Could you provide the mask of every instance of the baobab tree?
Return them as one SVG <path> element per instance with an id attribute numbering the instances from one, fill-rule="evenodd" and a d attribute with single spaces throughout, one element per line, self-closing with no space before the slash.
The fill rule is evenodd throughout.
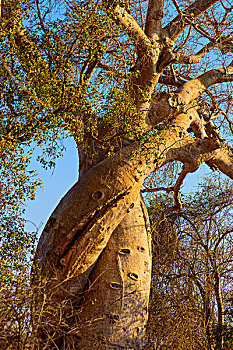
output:
<path id="1" fill-rule="evenodd" d="M 62 199 L 48 221 L 39 241 L 35 259 L 34 285 L 41 279 L 46 280 L 43 297 L 36 300 L 35 312 L 41 310 L 33 323 L 42 325 L 38 330 L 40 337 L 38 348 L 113 349 L 141 349 L 147 321 L 151 274 L 151 242 L 148 216 L 140 191 L 145 179 L 160 168 L 171 162 L 180 162 L 184 165 L 174 185 L 166 190 L 174 192 L 174 208 L 180 208 L 179 190 L 186 176 L 197 170 L 203 162 L 233 179 L 232 147 L 224 140 L 232 130 L 231 114 L 232 110 L 231 83 L 233 79 L 232 42 L 232 4 L 226 0 L 167 1 L 159 0 L 123 2 L 97 1 L 61 1 L 57 2 L 6 0 L 1 3 L 1 41 L 2 127 L 1 156 L 11 160 L 9 168 L 14 174 L 14 150 L 20 151 L 23 146 L 47 144 L 44 152 L 52 156 L 63 134 L 68 134 L 76 141 L 79 158 L 79 179 Z M 44 308 L 48 299 L 54 308 L 55 302 L 66 305 L 58 318 Z M 41 155 L 40 160 L 45 166 L 52 162 Z M 23 174 L 18 182 L 21 189 L 25 179 Z M 20 175 L 27 165 L 19 163 Z M 54 325 L 59 321 L 61 326 L 55 330 Z"/>

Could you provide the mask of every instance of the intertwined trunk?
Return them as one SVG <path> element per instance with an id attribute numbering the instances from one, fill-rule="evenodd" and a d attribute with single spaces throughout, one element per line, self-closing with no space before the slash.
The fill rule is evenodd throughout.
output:
<path id="1" fill-rule="evenodd" d="M 147 210 L 139 191 L 137 191 L 127 210 L 123 219 L 115 229 L 111 235 L 106 247 L 100 255 L 87 277 L 80 302 L 76 307 L 78 316 L 73 320 L 71 327 L 78 327 L 78 336 L 74 339 L 75 349 L 141 349 L 144 340 L 146 323 L 148 318 L 148 310 L 151 276 L 151 246 L 150 225 Z M 90 160 L 87 156 L 82 160 L 83 170 L 80 166 L 80 175 L 84 173 L 106 156 L 100 152 Z"/>
<path id="2" fill-rule="evenodd" d="M 77 349 L 141 349 L 148 313 L 148 303 L 150 287 L 151 273 L 151 260 L 150 237 L 148 229 L 148 221 L 146 211 L 143 202 L 139 197 L 134 203 L 133 207 L 114 231 L 105 249 L 98 260 L 88 279 L 88 284 L 82 300 L 80 304 L 79 325 L 80 327 L 79 338 L 76 344 Z"/>
<path id="3" fill-rule="evenodd" d="M 84 47 L 76 68 L 66 62 L 60 72 L 60 65 L 53 66 L 50 61 L 57 55 L 50 53 L 46 59 L 23 24 L 19 7 L 15 14 L 11 11 L 18 2 L 7 0 L 10 12 L 6 11 L 7 25 L 12 32 L 14 39 L 13 46 L 25 76 L 33 87 L 33 92 L 25 85 L 20 85 L 42 108 L 51 111 L 51 118 L 61 114 L 62 126 L 72 134 L 79 150 L 80 179 L 67 193 L 52 214 L 41 236 L 36 253 L 34 285 L 40 285 L 38 278 L 46 283 L 37 297 L 34 320 L 40 339 L 39 349 L 141 349 L 148 313 L 148 303 L 151 274 L 151 261 L 149 227 L 146 211 L 140 195 L 141 186 L 147 177 L 168 162 L 178 161 L 184 164 L 174 186 L 166 190 L 174 192 L 175 208 L 182 208 L 178 193 L 186 175 L 197 170 L 201 163 L 205 162 L 213 169 L 217 168 L 233 179 L 232 149 L 224 140 L 211 119 L 215 117 L 216 102 L 212 103 L 206 115 L 201 99 L 204 92 L 212 96 L 208 89 L 217 84 L 231 82 L 233 78 L 233 62 L 224 63 L 223 67 L 201 71 L 202 75 L 196 76 L 197 71 L 177 76 L 173 64 L 184 66 L 197 63 L 221 41 L 221 49 L 229 48 L 228 35 L 212 39 L 196 54 L 189 55 L 180 53 L 176 41 L 186 28 L 198 27 L 192 23 L 219 0 L 193 0 L 184 12 L 174 0 L 178 15 L 162 28 L 162 22 L 164 1 L 149 0 L 144 28 L 136 20 L 135 11 L 132 16 L 123 2 L 103 0 L 100 13 L 105 13 L 107 19 L 120 29 L 129 40 L 125 42 L 131 52 L 131 43 L 137 60 L 126 74 L 109 65 L 112 61 L 108 55 L 118 56 L 110 44 L 101 44 L 113 40 L 103 31 L 103 37 L 96 36 L 96 47 L 88 49 Z M 110 109 L 106 108 L 99 115 L 96 107 L 107 100 L 114 90 L 100 103 L 96 103 L 92 84 L 99 68 L 123 78 L 120 97 L 115 96 Z M 71 43 L 64 46 L 70 51 L 63 55 L 67 60 L 75 46 L 83 43 L 78 38 L 82 33 L 82 29 Z M 32 129 L 37 129 L 30 119 L 26 121 L 30 132 L 25 136 L 24 123 L 22 130 L 17 128 L 16 137 L 30 137 Z M 39 118 L 38 126 L 51 119 L 49 112 L 44 119 Z M 41 27 L 47 41 L 47 34 L 38 8 Z M 78 10 L 76 4 L 70 13 L 73 22 L 73 13 Z M 100 92 L 106 90 L 101 77 Z M 4 60 L 0 57 L 8 73 L 12 75 Z M 170 88 L 157 88 L 158 83 L 164 84 Z M 73 72 L 79 72 L 81 76 L 73 78 Z M 86 17 L 81 29 L 88 23 Z M 93 93 L 93 106 L 89 99 Z M 92 154 L 91 141 L 95 143 Z M 110 149 L 112 156 L 107 158 Z M 60 122 L 54 126 L 56 131 Z"/>
<path id="4" fill-rule="evenodd" d="M 44 296 L 36 305 L 37 311 L 34 316 L 43 346 L 48 343 L 48 349 L 58 348 L 71 349 L 141 349 L 148 312 L 148 303 L 151 274 L 151 261 L 149 228 L 146 210 L 140 197 L 140 188 L 149 174 L 168 162 L 178 159 L 186 161 L 177 183 L 181 184 L 186 173 L 198 162 L 207 159 L 202 155 L 199 159 L 199 154 L 208 147 L 215 151 L 216 145 L 208 140 L 194 140 L 186 134 L 185 139 L 180 131 L 179 118 L 177 127 L 173 123 L 173 128 L 155 136 L 142 149 L 139 143 L 134 142 L 120 150 L 114 155 L 88 167 L 87 171 L 82 174 L 79 180 L 68 192 L 60 202 L 48 221 L 39 242 L 36 257 L 36 273 L 46 281 Z M 40 344 L 39 349 L 44 348 Z"/>
<path id="5" fill-rule="evenodd" d="M 51 216 L 44 230 L 38 246 L 38 263 L 43 275 L 48 282 L 45 288 L 46 303 L 42 297 L 41 305 L 44 301 L 43 314 L 39 316 L 42 324 L 38 329 L 41 340 L 39 348 L 46 344 L 52 349 L 55 343 L 58 348 L 71 349 L 141 349 L 144 340 L 146 323 L 148 318 L 148 309 L 151 275 L 151 242 L 148 213 L 140 193 L 140 188 L 147 169 L 138 158 L 133 157 L 133 148 L 129 146 L 129 153 L 119 152 L 118 157 L 107 158 L 102 161 L 90 162 L 87 157 L 83 162 L 88 165 L 84 171 L 80 170 L 81 175 L 79 180 L 63 198 Z M 46 309 L 59 307 L 65 300 L 68 301 L 63 309 L 63 318 L 66 318 L 64 330 L 56 330 L 57 316 L 51 322 L 51 312 L 47 312 Z M 35 323 L 39 322 L 37 313 Z M 85 252 L 87 246 L 90 251 Z M 48 324 L 53 324 L 49 329 Z"/>

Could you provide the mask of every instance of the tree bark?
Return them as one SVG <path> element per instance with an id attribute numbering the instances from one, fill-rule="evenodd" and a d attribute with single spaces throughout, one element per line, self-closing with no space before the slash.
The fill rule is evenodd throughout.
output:
<path id="1" fill-rule="evenodd" d="M 34 323 L 41 335 L 40 349 L 95 349 L 140 349 L 147 319 L 151 264 L 149 226 L 146 211 L 139 193 L 145 179 L 152 173 L 168 162 L 179 161 L 184 165 L 173 189 L 176 209 L 181 207 L 179 191 L 186 175 L 196 170 L 204 161 L 213 169 L 217 168 L 233 179 L 232 148 L 226 144 L 209 116 L 205 118 L 198 99 L 213 85 L 233 81 L 233 62 L 208 71 L 202 70 L 200 75 L 194 70 L 183 80 L 182 66 L 177 80 L 172 63 L 192 64 L 200 61 L 203 56 L 225 40 L 230 40 L 228 30 L 226 35 L 218 35 L 205 44 L 196 55 L 181 54 L 174 46 L 175 42 L 185 29 L 192 26 L 201 33 L 194 21 L 220 0 L 193 0 L 188 7 L 180 9 L 176 0 L 172 1 L 179 14 L 162 28 L 164 0 L 149 0 L 144 31 L 137 21 L 137 9 L 131 14 L 124 2 L 103 0 L 101 11 L 96 8 L 93 13 L 106 11 L 106 19 L 111 19 L 123 34 L 118 43 L 118 31 L 114 34 L 106 28 L 106 36 L 96 39 L 96 45 L 85 43 L 78 60 L 69 61 L 72 50 L 82 42 L 82 29 L 75 38 L 69 36 L 60 57 L 60 49 L 55 53 L 53 41 L 59 43 L 60 30 L 53 33 L 44 29 L 39 9 L 38 14 L 42 31 L 37 37 L 24 27 L 23 3 L 19 0 L 6 0 L 1 14 L 10 45 L 9 56 L 13 68 L 9 68 L 1 54 L 0 60 L 10 79 L 38 105 L 38 117 L 28 113 L 15 129 L 13 137 L 19 142 L 31 140 L 44 123 L 48 123 L 48 132 L 61 128 L 70 132 L 77 142 L 81 136 L 83 145 L 78 144 L 80 155 L 80 179 L 66 194 L 50 217 L 40 239 L 36 255 L 34 281 L 39 287 L 41 278 L 46 281 L 36 305 Z M 97 119 L 96 112 L 106 99 L 92 105 L 86 93 L 89 86 L 92 95 L 91 78 L 96 69 L 114 63 L 113 72 L 118 65 L 126 70 L 123 92 L 133 105 L 132 110 L 122 114 L 118 107 L 113 109 L 115 115 L 105 120 L 103 112 Z M 129 57 L 134 53 L 137 59 L 133 68 L 118 55 L 126 45 L 129 49 Z M 171 70 L 172 85 L 177 86 L 178 90 L 156 87 L 167 75 L 167 70 Z M 15 54 L 16 71 L 26 84 L 14 77 L 12 58 Z M 12 111 L 9 118 L 7 109 L 8 134 L 11 135 Z M 109 59 L 113 47 L 117 41 L 118 52 Z M 108 144 L 115 155 L 106 158 Z M 86 25 L 77 14 L 77 27 Z M 68 24 L 73 27 L 73 16 L 68 15 Z M 95 129 L 92 136 L 91 122 L 101 127 Z M 93 148 L 97 154 L 91 154 L 94 139 L 97 144 Z M 102 92 L 102 81 L 97 84 Z M 86 100 L 84 104 L 76 101 Z M 104 141 L 106 132 L 109 137 Z M 52 39 L 48 45 L 50 34 Z M 193 132 L 194 138 L 188 133 Z"/>
<path id="2" fill-rule="evenodd" d="M 79 326 L 78 337 L 76 344 L 76 349 L 141 349 L 145 332 L 145 328 L 148 316 L 148 306 L 151 275 L 151 241 L 149 229 L 149 223 L 146 210 L 142 199 L 138 198 L 135 202 L 133 208 L 126 216 L 113 233 L 105 249 L 98 260 L 89 278 L 84 295 L 79 305 L 80 311 L 78 315 L 78 322 Z"/>

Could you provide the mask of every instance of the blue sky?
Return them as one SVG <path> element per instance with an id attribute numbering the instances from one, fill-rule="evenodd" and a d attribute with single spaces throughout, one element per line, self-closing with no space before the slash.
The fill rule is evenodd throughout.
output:
<path id="1" fill-rule="evenodd" d="M 64 145 L 66 149 L 63 156 L 57 159 L 55 169 L 50 170 L 46 170 L 37 162 L 33 160 L 30 167 L 37 170 L 39 178 L 43 181 L 43 189 L 39 189 L 36 194 L 36 199 L 33 201 L 27 202 L 25 216 L 26 220 L 29 220 L 25 228 L 33 232 L 36 226 L 40 233 L 50 215 L 60 200 L 73 184 L 77 181 L 78 175 L 78 159 L 74 141 L 71 138 L 64 140 Z"/>

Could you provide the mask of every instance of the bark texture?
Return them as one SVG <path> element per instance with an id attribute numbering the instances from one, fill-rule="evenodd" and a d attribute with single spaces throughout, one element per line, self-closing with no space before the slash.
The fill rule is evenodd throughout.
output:
<path id="1" fill-rule="evenodd" d="M 150 288 L 151 264 L 151 241 L 149 229 L 149 224 L 143 201 L 139 198 L 134 202 L 134 206 L 114 231 L 104 251 L 101 255 L 92 272 L 89 277 L 87 286 L 82 300 L 80 304 L 81 308 L 79 316 L 80 329 L 79 334 L 80 338 L 77 343 L 77 349 L 141 349 L 148 315 L 148 304 Z"/>

